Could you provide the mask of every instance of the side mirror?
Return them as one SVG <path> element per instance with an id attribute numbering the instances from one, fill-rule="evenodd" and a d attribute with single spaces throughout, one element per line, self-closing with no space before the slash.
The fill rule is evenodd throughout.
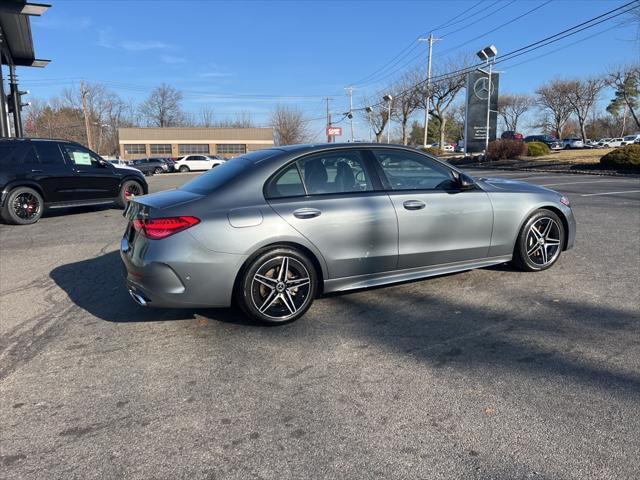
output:
<path id="1" fill-rule="evenodd" d="M 475 187 L 475 182 L 472 178 L 467 175 L 463 173 L 461 173 L 459 177 L 459 181 L 460 189 L 463 190 L 473 190 Z"/>

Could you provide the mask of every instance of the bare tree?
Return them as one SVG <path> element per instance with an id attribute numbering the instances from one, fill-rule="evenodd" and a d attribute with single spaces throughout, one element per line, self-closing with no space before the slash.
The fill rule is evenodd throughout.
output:
<path id="1" fill-rule="evenodd" d="M 640 130 L 640 64 L 627 66 L 614 68 L 610 71 L 606 80 L 607 84 L 615 90 L 613 98 L 607 108 L 608 112 L 615 116 L 619 116 L 621 110 L 623 110 L 623 120 L 627 112 L 631 115 L 636 125 Z M 638 17 L 640 19 L 640 12 Z"/>
<path id="2" fill-rule="evenodd" d="M 199 119 L 197 123 L 200 127 L 210 128 L 214 126 L 214 109 L 211 105 L 207 104 L 208 105 L 202 105 L 199 110 Z"/>
<path id="3" fill-rule="evenodd" d="M 385 102 L 371 102 L 365 98 L 363 103 L 366 105 L 370 105 L 370 112 L 367 109 L 361 110 L 363 116 L 371 127 L 375 136 L 375 142 L 380 143 L 383 135 L 390 119 L 389 116 L 389 105 Z M 396 100 L 394 97 L 391 103 L 391 117 L 393 117 L 396 109 Z M 380 93 L 374 97 L 376 98 L 382 98 L 386 93 Z"/>
<path id="4" fill-rule="evenodd" d="M 594 78 L 589 79 L 566 81 L 566 99 L 576 116 L 579 126 L 582 139 L 586 141 L 587 137 L 586 132 L 586 125 L 589 113 L 597 101 L 599 95 L 605 83 L 600 79 Z"/>
<path id="5" fill-rule="evenodd" d="M 420 74 L 416 71 L 410 71 L 401 77 L 395 85 L 393 90 L 396 92 L 395 99 L 395 108 L 392 112 L 392 118 L 396 119 L 400 124 L 401 137 L 403 145 L 407 145 L 409 136 L 408 125 L 409 120 L 414 111 L 419 107 L 422 93 L 420 88 L 415 86 L 420 82 Z"/>
<path id="6" fill-rule="evenodd" d="M 543 85 L 536 90 L 536 103 L 542 111 L 543 116 L 548 123 L 558 139 L 562 138 L 564 128 L 572 113 L 572 107 L 567 98 L 567 87 L 566 82 L 559 80 L 554 80 Z"/>
<path id="7" fill-rule="evenodd" d="M 278 105 L 272 114 L 271 121 L 274 130 L 275 142 L 278 145 L 286 145 L 303 143 L 307 140 L 308 136 L 304 118 L 302 112 L 296 108 L 291 107 L 284 105 Z"/>
<path id="8" fill-rule="evenodd" d="M 460 92 L 465 87 L 466 81 L 466 75 L 462 73 L 455 75 L 444 76 L 437 80 L 439 76 L 448 74 L 446 72 L 459 71 L 461 68 L 460 63 L 452 63 L 441 68 L 441 74 L 435 73 L 436 80 L 432 84 L 430 89 L 429 108 L 429 112 L 439 123 L 439 143 L 441 148 L 445 141 L 445 135 L 449 109 Z M 423 84 L 423 88 L 427 88 Z"/>
<path id="9" fill-rule="evenodd" d="M 536 104 L 531 96 L 524 94 L 500 94 L 498 102 L 498 113 L 503 119 L 506 129 L 512 131 L 517 131 L 518 123 L 521 117 L 533 107 Z"/>
<path id="10" fill-rule="evenodd" d="M 148 98 L 140 105 L 139 110 L 140 114 L 146 121 L 148 125 L 160 127 L 168 127 L 180 125 L 184 120 L 184 113 L 181 107 L 181 103 L 183 96 L 181 92 L 173 87 L 163 83 L 152 91 Z"/>

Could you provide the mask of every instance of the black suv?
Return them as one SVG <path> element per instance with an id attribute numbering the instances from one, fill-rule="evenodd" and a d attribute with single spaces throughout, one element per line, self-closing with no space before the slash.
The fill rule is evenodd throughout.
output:
<path id="1" fill-rule="evenodd" d="M 102 204 L 115 202 L 123 208 L 131 195 L 148 194 L 148 186 L 143 174 L 136 169 L 112 165 L 90 150 L 77 143 L 63 140 L 35 139 L 1 139 L 0 144 L 0 205 L 2 218 L 7 222 L 13 224 L 29 224 L 37 222 L 46 208 L 56 208 Z"/>

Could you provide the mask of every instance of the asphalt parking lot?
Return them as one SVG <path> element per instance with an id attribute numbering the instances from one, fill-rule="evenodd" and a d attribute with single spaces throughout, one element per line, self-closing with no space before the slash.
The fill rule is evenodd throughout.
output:
<path id="1" fill-rule="evenodd" d="M 152 478 L 227 479 L 267 478 L 630 479 L 640 477 L 640 178 L 469 170 L 473 175 L 502 176 L 550 186 L 570 197 L 578 223 L 577 243 L 550 271 L 523 274 L 506 265 L 319 299 L 301 321 L 281 327 L 265 327 L 249 323 L 233 310 L 176 311 L 144 309 L 131 302 L 122 283 L 118 244 L 126 222 L 115 208 L 93 208 L 54 213 L 29 228 L 0 225 L 0 389 L 0 477 L 7 479 L 42 478 Z M 192 175 L 153 176 L 149 181 L 153 191 L 177 186 Z"/>

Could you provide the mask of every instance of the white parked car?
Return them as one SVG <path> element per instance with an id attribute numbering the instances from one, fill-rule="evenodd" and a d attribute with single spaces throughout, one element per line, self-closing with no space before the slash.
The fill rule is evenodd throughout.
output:
<path id="1" fill-rule="evenodd" d="M 616 138 L 604 139 L 603 141 L 599 142 L 603 147 L 608 148 L 615 148 L 624 145 L 624 139 L 621 137 Z"/>
<path id="2" fill-rule="evenodd" d="M 216 157 L 205 155 L 187 155 L 180 158 L 175 162 L 174 167 L 175 171 L 183 172 L 196 171 L 203 171 L 211 169 L 225 162 L 227 160 Z"/>
<path id="3" fill-rule="evenodd" d="M 444 144 L 442 148 L 440 148 L 439 143 L 436 143 L 431 146 L 431 147 L 436 149 L 440 149 L 445 152 L 454 152 L 454 146 L 451 144 Z"/>
<path id="4" fill-rule="evenodd" d="M 584 144 L 581 138 L 566 138 L 562 140 L 564 150 L 565 149 L 571 149 L 584 148 Z"/>
<path id="5" fill-rule="evenodd" d="M 640 134 L 632 134 L 634 135 L 629 135 L 624 137 L 623 140 L 623 145 L 630 145 L 634 143 L 639 143 L 640 138 Z"/>

